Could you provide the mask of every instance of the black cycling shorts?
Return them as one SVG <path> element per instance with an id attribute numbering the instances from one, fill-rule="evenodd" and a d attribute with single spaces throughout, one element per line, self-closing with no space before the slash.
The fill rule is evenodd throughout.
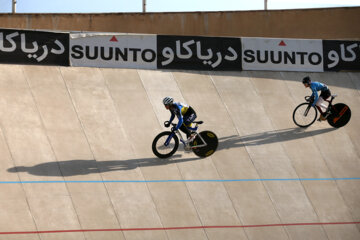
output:
<path id="1" fill-rule="evenodd" d="M 321 97 L 325 100 L 331 96 L 331 93 L 329 89 L 322 91 L 321 92 L 320 97 Z"/>
<path id="2" fill-rule="evenodd" d="M 197 117 L 196 113 L 192 107 L 190 106 L 185 114 L 184 113 L 183 120 L 183 124 L 187 126 L 188 125 L 192 123 L 196 118 Z"/>

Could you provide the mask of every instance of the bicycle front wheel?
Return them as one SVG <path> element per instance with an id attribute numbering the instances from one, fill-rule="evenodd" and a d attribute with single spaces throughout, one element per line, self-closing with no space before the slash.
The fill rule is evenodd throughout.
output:
<path id="1" fill-rule="evenodd" d="M 179 140 L 177 136 L 168 130 L 157 135 L 154 139 L 152 145 L 152 150 L 155 155 L 160 158 L 167 158 L 171 156 L 177 151 L 179 144 Z M 172 133 L 173 135 L 170 140 L 168 138 L 169 138 Z M 168 143 L 166 143 L 167 141 L 168 139 Z"/>
<path id="2" fill-rule="evenodd" d="M 317 117 L 317 111 L 315 107 L 308 103 L 302 103 L 295 108 L 293 114 L 293 120 L 296 125 L 300 127 L 307 127 L 313 124 L 315 121 Z"/>

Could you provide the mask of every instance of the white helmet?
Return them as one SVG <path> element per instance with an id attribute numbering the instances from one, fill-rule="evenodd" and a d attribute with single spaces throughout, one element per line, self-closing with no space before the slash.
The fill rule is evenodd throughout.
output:
<path id="1" fill-rule="evenodd" d="M 172 97 L 167 96 L 167 98 L 166 96 L 163 100 L 163 104 L 166 105 L 172 104 L 174 100 Z"/>

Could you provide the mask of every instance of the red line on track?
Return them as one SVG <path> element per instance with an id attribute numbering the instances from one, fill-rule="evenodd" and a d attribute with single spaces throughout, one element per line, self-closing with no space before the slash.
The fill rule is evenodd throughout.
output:
<path id="1" fill-rule="evenodd" d="M 167 230 L 180 230 L 199 229 L 230 228 L 246 228 L 269 227 L 273 227 L 296 226 L 302 226 L 325 225 L 335 225 L 356 224 L 360 224 L 360 222 L 329 222 L 325 223 L 297 223 L 279 224 L 275 224 L 253 225 L 247 225 L 213 226 L 200 226 L 178 227 L 156 228 L 134 228 L 112 229 L 93 229 L 71 230 L 60 230 L 38 231 L 34 231 L 12 232 L 0 232 L 0 235 L 17 234 L 34 234 L 57 233 L 62 233 L 85 232 L 102 232 L 125 231 L 144 231 Z"/>

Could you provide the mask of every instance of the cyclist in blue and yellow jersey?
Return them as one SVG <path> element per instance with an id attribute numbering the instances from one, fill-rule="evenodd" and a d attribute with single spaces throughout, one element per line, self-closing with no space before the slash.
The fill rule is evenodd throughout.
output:
<path id="1" fill-rule="evenodd" d="M 175 103 L 173 98 L 171 97 L 166 97 L 163 99 L 163 103 L 165 106 L 165 108 L 171 112 L 171 116 L 169 121 L 164 122 L 165 127 L 169 127 L 172 121 L 174 120 L 175 116 L 177 116 L 178 120 L 179 120 L 177 125 L 171 130 L 177 130 L 179 129 L 186 134 L 187 138 L 187 143 L 191 142 L 195 137 L 196 135 L 191 133 L 191 132 L 188 128 L 189 126 L 190 128 L 192 123 L 196 118 L 197 117 L 196 113 L 192 107 L 187 105 L 188 104 L 180 103 Z"/>
<path id="2" fill-rule="evenodd" d="M 325 100 L 331 96 L 331 93 L 327 85 L 324 84 L 319 82 L 312 82 L 309 76 L 303 78 L 302 82 L 307 89 L 308 86 L 312 90 L 312 94 L 311 96 L 314 100 L 312 106 L 317 106 L 321 114 L 320 115 L 319 121 L 322 121 L 326 119 L 326 112 L 327 106 L 328 105 L 324 104 L 324 99 Z M 317 91 L 321 91 L 320 96 L 318 95 Z"/>

